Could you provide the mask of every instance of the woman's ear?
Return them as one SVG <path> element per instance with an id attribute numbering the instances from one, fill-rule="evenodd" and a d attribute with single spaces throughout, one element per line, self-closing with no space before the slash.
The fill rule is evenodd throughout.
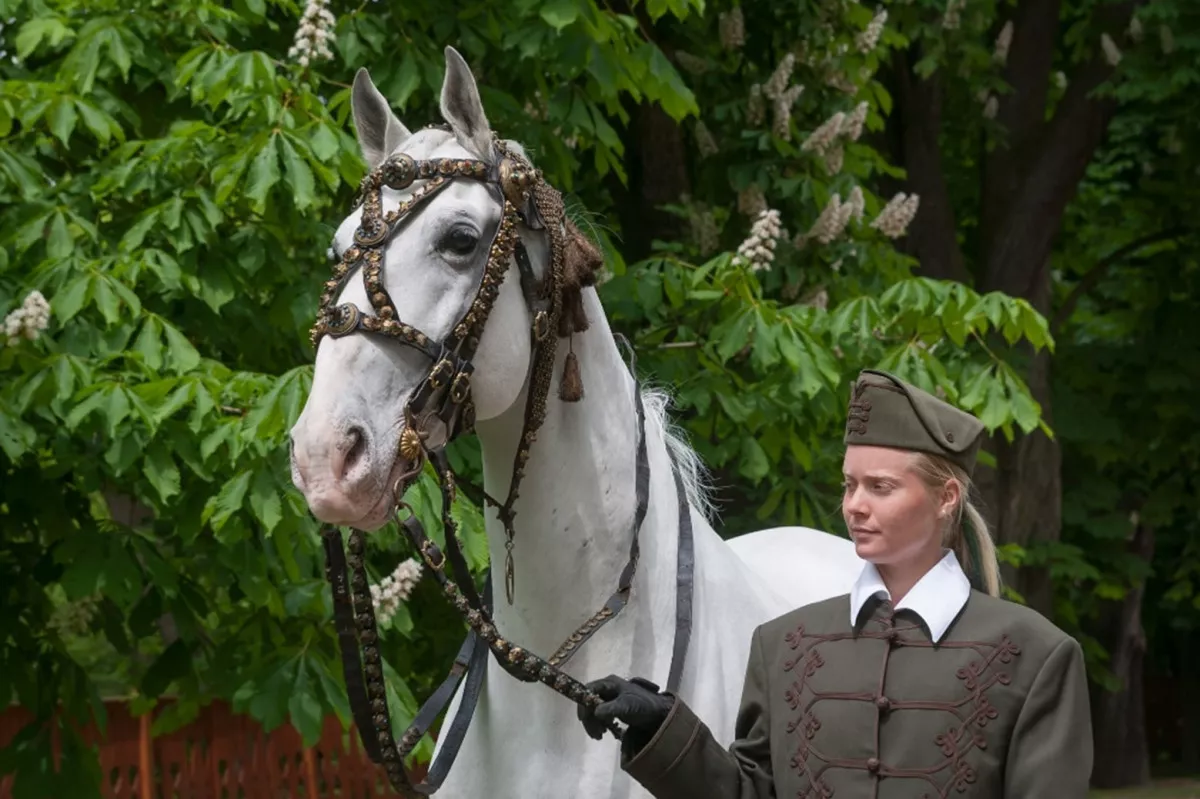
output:
<path id="1" fill-rule="evenodd" d="M 960 506 L 962 498 L 962 487 L 958 480 L 952 478 L 946 480 L 942 488 L 939 509 L 939 518 L 947 518 L 953 514 L 956 508 Z"/>

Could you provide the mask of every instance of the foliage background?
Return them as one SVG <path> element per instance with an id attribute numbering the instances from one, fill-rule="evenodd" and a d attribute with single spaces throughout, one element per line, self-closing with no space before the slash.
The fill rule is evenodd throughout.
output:
<path id="1" fill-rule="evenodd" d="M 304 8 L 291 1 L 0 0 L 0 311 L 13 310 L 35 288 L 52 304 L 48 329 L 0 349 L 0 692 L 40 716 L 0 757 L 0 772 L 16 771 L 18 796 L 93 795 L 100 776 L 93 756 L 77 751 L 79 767 L 56 774 L 49 765 L 50 725 L 78 750 L 70 719 L 102 712 L 101 696 L 126 695 L 148 713 L 167 695 L 178 700 L 155 718 L 157 731 L 183 724 L 216 696 L 272 726 L 289 721 L 310 741 L 327 713 L 348 719 L 315 526 L 288 478 L 286 435 L 308 392 L 312 354 L 306 341 L 332 234 L 363 172 L 349 117 L 349 80 L 364 65 L 409 127 L 436 121 L 445 43 L 453 43 L 473 65 L 493 127 L 522 142 L 603 243 L 611 276 L 599 290 L 615 327 L 634 340 L 643 373 L 677 394 L 676 415 L 711 468 L 724 534 L 784 523 L 839 530 L 840 438 L 848 384 L 862 366 L 889 368 L 979 414 L 1001 443 L 1039 436 L 1062 447 L 1062 524 L 1048 540 L 1000 540 L 1007 560 L 1052 572 L 1055 620 L 1085 640 L 1098 692 L 1130 684 L 1110 655 L 1122 651 L 1131 596 L 1145 613 L 1151 661 L 1172 675 L 1197 654 L 1184 643 L 1197 626 L 1196 441 L 1189 398 L 1197 371 L 1195 247 L 1188 209 L 1194 207 L 1196 15 L 1170 0 L 1143 4 L 1141 41 L 1100 93 L 1118 109 L 1053 237 L 1051 304 L 947 271 L 925 231 L 944 211 L 896 126 L 914 119 L 910 79 L 948 74 L 939 131 L 947 195 L 960 216 L 948 229 L 980 276 L 987 259 L 978 164 L 1006 138 L 987 102 L 1015 85 L 995 51 L 1004 23 L 1028 4 L 978 3 L 949 26 L 945 4 L 926 0 L 875 7 L 846 1 L 737 6 L 692 0 L 428 3 L 337 3 L 333 59 L 302 64 L 288 52 Z M 394 719 L 403 725 L 451 658 L 462 629 L 428 585 L 399 608 L 384 641 Z M 1089 64 L 1097 52 L 1096 28 L 1119 3 L 1056 11 L 1060 34 L 1045 74 Z M 760 210 L 771 207 L 783 229 L 764 269 L 734 257 Z M 895 240 L 873 225 L 899 190 L 922 195 L 909 235 Z M 1026 380 L 1053 351 L 1055 420 L 1048 419 Z M 478 511 L 463 500 L 457 509 L 475 569 L 486 560 Z M 373 539 L 372 568 L 380 578 L 407 555 L 390 530 Z M 862 133 L 812 147 L 828 119 L 866 111 Z M 471 474 L 478 454 L 464 441 L 455 464 Z M 429 484 L 416 486 L 416 507 L 429 518 Z M 1047 94 L 1046 114 L 1066 102 L 1062 86 Z M 45 724 L 59 702 L 69 715 Z"/>

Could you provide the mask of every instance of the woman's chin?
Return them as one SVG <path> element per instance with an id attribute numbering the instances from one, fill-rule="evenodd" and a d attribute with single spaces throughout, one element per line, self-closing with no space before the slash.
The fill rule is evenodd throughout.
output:
<path id="1" fill-rule="evenodd" d="M 874 563 L 880 562 L 887 559 L 887 550 L 879 536 L 869 534 L 856 536 L 854 542 L 856 555 L 862 560 Z"/>

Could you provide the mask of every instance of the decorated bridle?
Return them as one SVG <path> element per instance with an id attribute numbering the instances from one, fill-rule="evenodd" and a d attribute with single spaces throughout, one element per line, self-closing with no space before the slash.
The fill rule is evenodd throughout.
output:
<path id="1" fill-rule="evenodd" d="M 433 794 L 445 777 L 461 743 L 482 685 L 488 651 L 517 680 L 542 683 L 575 702 L 595 706 L 601 699 L 561 669 L 583 643 L 627 604 L 638 557 L 638 533 L 648 505 L 649 472 L 640 391 L 635 392 L 640 437 L 637 455 L 637 500 L 630 558 L 609 601 L 565 641 L 549 659 L 543 659 L 504 639 L 491 617 L 490 575 L 484 597 L 478 596 L 450 515 L 457 484 L 444 448 L 458 436 L 473 429 L 475 412 L 471 396 L 472 359 L 512 259 L 516 259 L 523 294 L 532 314 L 533 369 L 520 442 L 515 455 L 508 496 L 501 503 L 480 490 L 481 500 L 495 507 L 506 534 L 505 593 L 511 605 L 515 588 L 513 509 L 533 441 L 544 420 L 559 338 L 588 329 L 580 291 L 593 283 L 601 261 L 599 253 L 566 217 L 561 196 L 530 163 L 496 140 L 494 164 L 470 159 L 415 160 L 402 152 L 392 155 L 365 177 L 360 188 L 361 222 L 324 289 L 311 337 L 314 349 L 325 335 L 340 337 L 360 332 L 385 336 L 422 352 L 431 365 L 405 405 L 399 454 L 412 465 L 395 485 L 397 518 L 414 548 L 470 628 L 450 673 L 396 743 L 391 730 L 374 610 L 363 558 L 366 538 L 360 529 L 350 532 L 348 558 L 338 528 L 327 526 L 322 530 L 337 631 L 351 709 L 369 758 L 386 769 L 392 787 L 400 794 Z M 457 179 L 476 180 L 498 191 L 504 208 L 474 300 L 446 337 L 440 341 L 401 319 L 382 278 L 386 246 L 409 215 Z M 441 490 L 446 550 L 443 554 L 399 495 L 404 481 L 419 473 L 426 458 L 434 468 Z M 676 471 L 676 486 L 680 504 L 680 585 L 687 588 L 678 597 L 676 640 L 668 689 L 678 685 L 690 635 L 692 552 L 689 509 Z M 435 761 L 424 783 L 414 786 L 408 780 L 402 764 L 448 702 L 465 674 L 467 679 L 458 714 L 443 735 L 442 755 Z M 546 230 L 552 257 L 545 277 L 537 279 L 517 226 Z M 360 269 L 374 316 L 349 303 L 334 305 L 346 282 Z M 568 354 L 558 396 L 569 403 L 583 398 L 578 364 L 573 349 Z M 381 204 L 384 186 L 401 192 L 424 180 L 396 209 L 384 214 Z M 448 560 L 457 581 L 445 574 Z M 409 509 L 408 518 L 400 519 L 400 508 Z"/>

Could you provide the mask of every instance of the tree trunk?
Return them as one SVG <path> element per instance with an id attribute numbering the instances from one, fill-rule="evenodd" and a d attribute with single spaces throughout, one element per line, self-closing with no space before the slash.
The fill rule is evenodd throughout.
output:
<path id="1" fill-rule="evenodd" d="M 1093 724 L 1095 753 L 1092 782 L 1096 788 L 1122 788 L 1148 784 L 1150 780 L 1150 758 L 1147 745 L 1143 668 L 1147 644 L 1141 620 L 1141 609 L 1145 588 L 1144 581 L 1132 588 L 1122 601 L 1112 603 L 1107 614 L 1107 640 L 1103 641 L 1111 656 L 1111 667 L 1122 686 L 1116 692 L 1097 687 L 1093 692 Z M 1153 527 L 1138 523 L 1130 547 L 1130 556 L 1148 562 L 1152 560 L 1155 543 Z"/>
<path id="2" fill-rule="evenodd" d="M 1180 689 L 1181 700 L 1178 715 L 1181 725 L 1180 736 L 1181 746 L 1180 763 L 1184 771 L 1189 774 L 1200 772 L 1200 676 L 1200 642 L 1196 630 L 1186 627 L 1180 636 L 1181 655 L 1178 681 Z"/>
<path id="3" fill-rule="evenodd" d="M 681 219 L 659 209 L 661 205 L 674 202 L 691 189 L 683 130 L 660 106 L 644 104 L 626 104 L 632 119 L 625 138 L 625 164 L 629 187 L 621 186 L 615 175 L 607 184 L 616 200 L 622 235 L 622 253 L 629 262 L 648 257 L 654 239 L 671 241 L 680 238 L 685 231 Z"/>
<path id="4" fill-rule="evenodd" d="M 1017 435 L 1010 444 L 1000 432 L 985 441 L 985 449 L 996 458 L 996 468 L 980 468 L 975 475 L 983 506 L 982 510 L 991 525 L 993 537 L 1000 544 L 1015 544 L 1025 547 L 1031 544 L 1058 541 L 1061 535 L 1062 461 L 1060 444 L 1039 430 L 1026 435 Z M 1053 608 L 1053 588 L 1048 569 L 1026 565 L 1017 571 L 1006 565 L 1002 571 L 1004 582 L 1022 596 L 1027 604 L 1044 615 L 1051 616 Z M 1052 370 L 1051 356 L 1044 350 L 1035 354 L 1030 346 L 1020 348 L 1029 365 L 1025 378 L 1034 400 L 1040 404 L 1044 421 L 1053 429 L 1051 378 Z M 1031 305 L 1045 315 L 1050 304 L 1051 282 L 1050 270 L 1042 269 L 1035 285 L 1037 290 L 1030 299 Z"/>

